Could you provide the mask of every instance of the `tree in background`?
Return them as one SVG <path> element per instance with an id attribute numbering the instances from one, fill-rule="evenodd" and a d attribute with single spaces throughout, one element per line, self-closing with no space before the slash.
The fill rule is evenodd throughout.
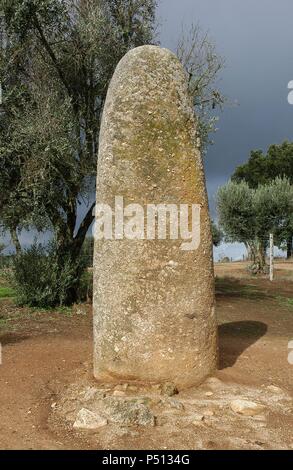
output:
<path id="1" fill-rule="evenodd" d="M 61 273 L 64 268 L 64 259 L 68 265 L 70 259 L 73 269 L 77 269 L 77 262 L 86 234 L 93 220 L 93 196 L 100 121 L 108 85 L 117 63 L 130 48 L 153 42 L 155 1 L 83 0 L 71 2 L 54 0 L 7 0 L 0 5 L 4 18 L 7 43 L 1 54 L 1 76 L 3 91 L 3 132 L 1 136 L 0 165 L 5 170 L 7 195 L 2 204 L 1 218 L 8 229 L 20 228 L 23 223 L 30 223 L 39 228 L 53 229 L 56 245 L 56 265 Z M 77 209 L 83 202 L 89 207 L 81 223 L 77 225 Z M 69 289 L 64 304 L 74 301 L 76 289 Z M 25 107 L 20 96 L 25 96 Z"/>
<path id="2" fill-rule="evenodd" d="M 238 184 L 233 182 L 229 182 L 218 190 L 217 197 L 217 208 L 219 219 L 219 223 L 225 234 L 225 238 L 227 242 L 235 242 L 244 243 L 248 251 L 251 258 L 255 261 L 255 254 L 254 231 L 253 227 L 254 221 L 254 216 L 252 204 L 252 192 L 246 182 L 241 182 Z"/>
<path id="3" fill-rule="evenodd" d="M 246 181 L 251 188 L 256 188 L 260 185 L 266 184 L 272 181 L 277 177 L 286 177 L 293 185 L 293 143 L 286 141 L 279 145 L 274 145 L 270 146 L 266 155 L 260 150 L 252 151 L 248 162 L 238 167 L 232 177 L 232 181 L 240 182 L 241 181 Z M 279 247 L 285 247 L 287 250 L 287 258 L 292 257 L 293 244 L 293 228 L 292 230 L 288 224 L 287 230 L 282 229 L 277 239 Z"/>
<path id="4" fill-rule="evenodd" d="M 178 43 L 177 54 L 189 76 L 189 91 L 193 101 L 198 123 L 198 142 L 202 153 L 206 152 L 208 145 L 214 143 L 211 139 L 211 134 L 216 131 L 216 123 L 218 119 L 214 114 L 214 110 L 222 107 L 226 100 L 217 87 L 217 83 L 219 72 L 224 68 L 224 61 L 217 52 L 214 44 L 207 33 L 203 31 L 198 24 L 192 24 L 190 29 L 186 32 L 183 31 Z"/>
<path id="5" fill-rule="evenodd" d="M 212 231 L 212 236 L 213 244 L 216 248 L 217 247 L 222 243 L 223 239 L 223 233 L 216 223 L 213 220 L 211 225 Z"/>
<path id="6" fill-rule="evenodd" d="M 288 231 L 293 230 L 293 187 L 288 179 L 284 178 L 278 178 L 265 185 L 259 185 L 256 189 L 250 188 L 247 182 L 241 180 L 239 183 L 231 181 L 219 189 L 217 196 L 217 205 L 220 225 L 223 229 L 227 238 L 227 241 L 244 243 L 248 250 L 249 256 L 252 261 L 252 267 L 253 272 L 266 272 L 267 270 L 265 257 L 270 233 L 273 233 L 277 239 L 286 237 Z"/>

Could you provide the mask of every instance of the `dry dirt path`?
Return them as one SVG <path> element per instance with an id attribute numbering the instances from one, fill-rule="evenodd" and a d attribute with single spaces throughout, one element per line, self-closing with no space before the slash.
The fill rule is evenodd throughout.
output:
<path id="1" fill-rule="evenodd" d="M 99 449 L 103 444 L 96 435 L 77 435 L 64 429 L 54 429 L 48 425 L 48 418 L 55 403 L 57 391 L 91 369 L 92 336 L 91 331 L 91 313 L 89 309 L 86 315 L 67 315 L 63 313 L 30 312 L 16 308 L 9 302 L 0 303 L 0 341 L 2 345 L 2 364 L 0 368 L 0 449 Z M 219 279 L 217 286 L 217 308 L 220 338 L 220 369 L 216 376 L 225 384 L 235 384 L 239 387 L 256 387 L 260 392 L 264 386 L 276 385 L 289 393 L 293 393 L 293 366 L 288 363 L 288 342 L 293 339 L 293 311 L 289 299 L 293 297 L 293 283 L 288 281 L 276 282 L 273 287 L 266 280 L 237 280 Z M 224 427 L 222 414 L 222 431 L 218 421 L 212 419 L 199 429 L 175 427 L 163 432 L 159 430 L 134 430 L 113 439 L 113 448 L 162 448 L 269 448 L 266 442 L 269 438 L 268 431 L 264 426 L 259 438 L 249 438 L 245 423 L 228 421 Z M 277 415 L 273 412 L 269 424 L 270 430 L 279 435 L 278 446 L 288 448 L 293 442 L 293 419 L 291 413 Z M 188 397 L 188 392 L 176 396 L 178 400 Z M 235 425 L 235 437 L 233 442 L 233 427 Z"/>

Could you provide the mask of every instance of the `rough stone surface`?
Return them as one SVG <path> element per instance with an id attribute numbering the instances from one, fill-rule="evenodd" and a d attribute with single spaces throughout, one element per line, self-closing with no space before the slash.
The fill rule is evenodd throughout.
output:
<path id="1" fill-rule="evenodd" d="M 272 392 L 278 394 L 283 395 L 284 393 L 284 391 L 279 387 L 273 385 L 269 385 L 268 387 L 267 385 L 267 389 Z"/>
<path id="2" fill-rule="evenodd" d="M 126 394 L 124 391 L 116 390 L 113 392 L 113 396 L 120 397 L 124 397 Z"/>
<path id="3" fill-rule="evenodd" d="M 117 382 L 121 381 L 151 383 L 173 382 L 179 389 L 199 384 L 217 368 L 217 333 L 214 306 L 214 285 L 210 221 L 202 160 L 197 145 L 195 120 L 187 89 L 187 78 L 179 61 L 170 51 L 153 46 L 143 46 L 129 52 L 119 63 L 110 85 L 104 110 L 100 138 L 97 183 L 97 202 L 110 205 L 114 209 L 115 196 L 123 196 L 125 205 L 135 203 L 144 206 L 148 204 L 201 204 L 201 240 L 198 250 L 184 251 L 180 249 L 183 240 L 101 240 L 95 242 L 94 276 L 94 335 L 95 339 L 94 368 L 95 377 L 102 382 Z"/>
<path id="4" fill-rule="evenodd" d="M 178 410 L 184 410 L 184 406 L 179 400 L 175 399 L 169 399 L 167 402 L 170 407 Z"/>
<path id="5" fill-rule="evenodd" d="M 236 413 L 241 414 L 247 416 L 254 416 L 259 415 L 264 412 L 265 408 L 263 405 L 250 401 L 246 400 L 243 400 L 239 399 L 240 400 L 235 400 L 231 402 L 231 409 Z"/>
<path id="6" fill-rule="evenodd" d="M 192 420 L 192 424 L 197 425 L 203 422 L 204 420 L 204 415 L 198 414 L 196 414 L 192 416 L 193 422 Z"/>
<path id="7" fill-rule="evenodd" d="M 155 426 L 155 419 L 147 403 L 147 400 L 139 399 L 123 399 L 119 400 L 114 398 L 109 397 L 104 400 L 103 405 L 103 409 L 109 418 L 110 422 L 119 424 L 123 426 Z"/>
<path id="8" fill-rule="evenodd" d="M 79 412 L 73 425 L 74 429 L 79 429 L 94 430 L 103 427 L 107 425 L 107 419 L 91 411 L 84 408 L 79 411 Z"/>
<path id="9" fill-rule="evenodd" d="M 168 396 L 171 397 L 177 394 L 178 392 L 178 390 L 176 386 L 172 383 L 167 382 L 167 383 L 162 384 L 162 386 L 160 387 L 161 393 Z"/>

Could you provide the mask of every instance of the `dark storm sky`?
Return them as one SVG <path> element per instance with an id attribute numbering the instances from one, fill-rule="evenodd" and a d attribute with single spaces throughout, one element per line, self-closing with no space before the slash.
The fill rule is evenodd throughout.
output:
<path id="1" fill-rule="evenodd" d="M 215 145 L 209 149 L 206 161 L 206 172 L 211 208 L 214 216 L 214 195 L 216 188 L 227 180 L 237 165 L 247 160 L 251 149 L 266 149 L 271 143 L 279 143 L 286 139 L 293 140 L 293 106 L 289 105 L 287 99 L 288 91 L 287 86 L 289 81 L 293 79 L 293 4 L 292 0 L 160 0 L 158 11 L 161 23 L 160 38 L 162 46 L 175 50 L 177 41 L 183 25 L 187 28 L 192 23 L 199 23 L 203 30 L 207 30 L 215 43 L 219 54 L 225 58 L 225 68 L 221 73 L 220 88 L 232 103 L 220 115 L 219 130 L 214 137 Z M 235 100 L 239 103 L 233 106 Z"/>

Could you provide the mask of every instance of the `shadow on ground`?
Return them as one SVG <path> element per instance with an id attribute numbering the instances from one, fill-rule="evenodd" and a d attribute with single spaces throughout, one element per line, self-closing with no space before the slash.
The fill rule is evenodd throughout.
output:
<path id="1" fill-rule="evenodd" d="M 23 341 L 29 339 L 29 336 L 27 335 L 23 335 L 12 333 L 8 333 L 6 334 L 0 335 L 0 344 L 3 346 L 10 344 L 15 344 Z"/>
<path id="2" fill-rule="evenodd" d="M 216 295 L 218 299 L 222 297 L 241 298 L 253 300 L 259 300 L 267 298 L 272 298 L 273 296 L 259 289 L 257 285 L 253 284 L 247 284 L 247 281 L 244 282 L 239 279 L 232 278 L 228 277 L 224 277 L 220 278 L 216 277 L 215 283 L 216 287 Z"/>
<path id="3" fill-rule="evenodd" d="M 239 321 L 226 323 L 219 326 L 219 341 L 220 363 L 220 368 L 221 370 L 234 365 L 239 357 L 243 354 L 245 350 L 255 343 L 263 336 L 267 333 L 268 327 L 265 323 L 254 321 Z"/>

